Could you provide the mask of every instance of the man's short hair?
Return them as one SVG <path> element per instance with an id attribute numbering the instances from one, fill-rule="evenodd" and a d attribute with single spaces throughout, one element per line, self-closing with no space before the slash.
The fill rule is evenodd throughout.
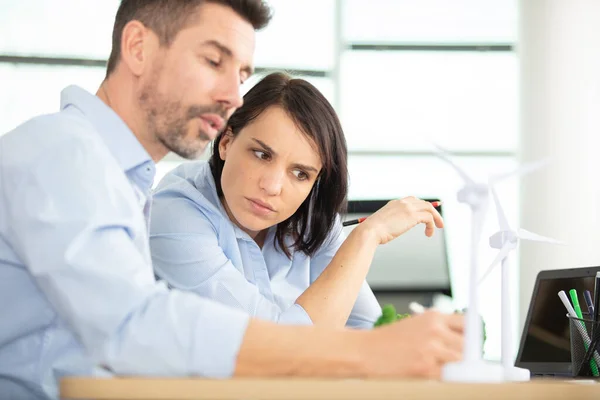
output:
<path id="1" fill-rule="evenodd" d="M 122 33 L 126 24 L 133 20 L 139 21 L 154 32 L 158 36 L 161 46 L 169 46 L 180 31 L 185 28 L 200 6 L 206 3 L 215 3 L 229 7 L 253 26 L 256 31 L 268 25 L 272 15 L 271 10 L 264 0 L 122 0 L 116 15 L 112 37 L 112 48 L 107 67 L 107 76 L 113 72 L 121 58 L 121 47 Z"/>

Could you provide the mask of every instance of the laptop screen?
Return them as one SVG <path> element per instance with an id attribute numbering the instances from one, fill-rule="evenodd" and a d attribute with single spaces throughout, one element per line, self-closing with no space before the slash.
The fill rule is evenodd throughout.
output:
<path id="1" fill-rule="evenodd" d="M 444 230 L 438 230 L 430 239 L 424 235 L 424 226 L 420 225 L 410 230 L 394 240 L 377 248 L 372 264 L 366 279 L 375 292 L 388 291 L 412 291 L 451 294 L 450 276 Z M 348 214 L 344 216 L 343 220 L 352 220 L 370 215 L 386 204 L 388 200 L 357 200 L 348 202 Z M 348 235 L 357 225 L 345 227 L 345 231 Z M 441 214 L 441 206 L 437 209 Z M 437 199 L 427 199 L 432 202 Z"/>
<path id="2" fill-rule="evenodd" d="M 571 290 L 576 288 L 583 312 L 587 309 L 583 294 L 584 289 L 593 293 L 594 287 L 594 277 L 589 277 L 576 278 L 546 279 L 540 280 L 533 307 L 533 311 L 526 334 L 521 361 L 526 362 L 570 362 L 570 330 L 569 321 L 566 315 L 566 309 L 557 294 L 562 289 L 567 293 Z"/>
<path id="3" fill-rule="evenodd" d="M 564 290 L 568 295 L 569 289 L 576 289 L 584 317 L 587 317 L 587 308 L 583 294 L 584 290 L 589 290 L 593 296 L 595 275 L 600 268 L 596 267 L 588 267 L 575 269 L 543 271 L 538 275 L 532 296 L 527 317 L 521 339 L 521 344 L 516 362 L 517 366 L 528 368 L 534 374 L 570 374 L 571 370 L 570 339 L 570 328 L 565 307 L 558 296 L 558 292 Z"/>

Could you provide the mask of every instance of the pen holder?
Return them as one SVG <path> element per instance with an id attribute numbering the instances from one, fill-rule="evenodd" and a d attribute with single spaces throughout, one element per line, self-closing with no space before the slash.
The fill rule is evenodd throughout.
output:
<path id="1" fill-rule="evenodd" d="M 572 375 L 575 377 L 599 377 L 600 355 L 597 350 L 600 339 L 600 321 L 595 323 L 589 318 L 589 314 L 585 313 L 582 319 L 568 316 L 570 328 L 570 342 L 572 369 Z"/>

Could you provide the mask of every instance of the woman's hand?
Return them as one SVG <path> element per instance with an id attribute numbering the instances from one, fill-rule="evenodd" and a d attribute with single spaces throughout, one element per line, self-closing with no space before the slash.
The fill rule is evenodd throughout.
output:
<path id="1" fill-rule="evenodd" d="M 392 200 L 376 212 L 370 216 L 355 229 L 372 232 L 379 244 L 385 244 L 411 229 L 418 224 L 422 223 L 426 225 L 425 232 L 426 236 L 431 237 L 434 233 L 435 227 L 439 228 L 443 228 L 443 220 L 441 216 L 431 203 L 414 197 L 408 197 L 398 200 Z"/>

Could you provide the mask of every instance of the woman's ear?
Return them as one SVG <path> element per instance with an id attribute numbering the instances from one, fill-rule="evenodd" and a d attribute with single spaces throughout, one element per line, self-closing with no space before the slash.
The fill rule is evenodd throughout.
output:
<path id="1" fill-rule="evenodd" d="M 219 143 L 219 155 L 221 159 L 221 160 L 225 161 L 226 159 L 227 153 L 234 139 L 233 133 L 230 127 L 223 133 L 223 135 L 220 140 Z"/>

